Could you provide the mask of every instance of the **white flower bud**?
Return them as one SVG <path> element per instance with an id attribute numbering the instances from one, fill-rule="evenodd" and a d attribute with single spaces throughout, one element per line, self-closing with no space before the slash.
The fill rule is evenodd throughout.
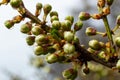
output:
<path id="1" fill-rule="evenodd" d="M 74 34 L 70 31 L 65 31 L 64 34 L 64 39 L 69 42 L 71 42 L 74 38 Z"/>
<path id="2" fill-rule="evenodd" d="M 75 52 L 75 46 L 69 43 L 66 43 L 63 47 L 65 53 L 70 54 Z"/>

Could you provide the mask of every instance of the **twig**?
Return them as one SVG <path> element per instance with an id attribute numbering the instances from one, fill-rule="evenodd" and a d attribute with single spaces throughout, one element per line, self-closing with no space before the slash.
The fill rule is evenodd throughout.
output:
<path id="1" fill-rule="evenodd" d="M 89 52 L 84 48 L 77 44 L 75 44 L 76 47 L 78 52 L 80 52 L 82 56 L 82 58 L 88 61 L 93 61 L 101 64 L 105 66 L 110 68 L 115 67 L 117 62 L 118 58 L 116 58 L 115 62 L 111 62 L 105 61 L 105 60 L 98 57 L 97 55 L 93 54 L 92 54 Z"/>

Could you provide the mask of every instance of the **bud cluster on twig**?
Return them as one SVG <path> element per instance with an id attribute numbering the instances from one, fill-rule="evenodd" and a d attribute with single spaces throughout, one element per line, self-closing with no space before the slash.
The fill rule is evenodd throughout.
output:
<path id="1" fill-rule="evenodd" d="M 56 62 L 63 63 L 72 63 L 73 67 L 69 69 L 63 71 L 63 77 L 70 80 L 74 80 L 77 77 L 78 71 L 79 66 L 83 66 L 84 64 L 85 68 L 83 70 L 84 73 L 87 74 L 91 71 L 90 70 L 87 62 L 92 61 L 98 62 L 99 63 L 110 68 L 116 67 L 119 71 L 120 69 L 120 61 L 118 58 L 118 51 L 120 47 L 120 37 L 117 37 L 114 43 L 112 36 L 117 29 L 119 29 L 120 23 L 120 15 L 118 16 L 116 20 L 116 25 L 115 27 L 112 31 L 108 22 L 107 15 L 109 15 L 111 6 L 114 1 L 115 0 L 99 0 L 97 1 L 98 13 L 92 14 L 91 14 L 87 12 L 80 12 L 78 19 L 75 23 L 74 21 L 74 17 L 69 15 L 68 17 L 67 15 L 62 23 L 59 19 L 59 16 L 57 12 L 58 11 L 52 11 L 52 6 L 49 4 L 36 3 L 36 7 L 35 14 L 33 14 L 28 10 L 26 9 L 22 0 L 3 0 L 0 4 L 1 5 L 11 3 L 9 4 L 21 14 L 16 16 L 11 20 L 7 20 L 4 24 L 8 29 L 12 28 L 15 24 L 19 23 L 25 19 L 25 18 L 29 18 L 30 20 L 22 25 L 20 29 L 22 33 L 27 35 L 26 39 L 26 43 L 30 46 L 35 45 L 34 50 L 35 55 L 40 56 L 40 55 L 44 55 L 47 62 L 51 64 Z M 102 35 L 102 38 L 107 37 L 108 41 L 107 42 L 103 42 L 93 39 L 88 42 L 89 47 L 87 48 L 81 45 L 79 40 L 77 36 L 75 35 L 77 31 L 81 30 L 85 21 L 90 19 L 91 18 L 97 20 L 102 19 L 104 23 L 106 31 L 104 32 L 99 32 L 96 28 L 92 27 L 87 27 L 85 33 L 89 36 Z M 50 24 L 48 24 L 46 20 L 49 15 L 50 19 Z M 42 15 L 42 19 L 38 18 L 39 15 L 41 15 L 42 9 L 44 14 Z"/>

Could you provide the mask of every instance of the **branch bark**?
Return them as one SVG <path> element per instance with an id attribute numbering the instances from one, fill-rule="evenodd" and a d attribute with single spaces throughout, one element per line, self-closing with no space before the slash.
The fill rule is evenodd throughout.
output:
<path id="1" fill-rule="evenodd" d="M 110 68 L 115 67 L 118 59 L 117 57 L 116 60 L 112 62 L 108 61 L 110 62 L 104 60 L 104 59 L 99 58 L 97 55 L 93 54 L 92 54 L 86 50 L 86 49 L 82 47 L 78 44 L 75 44 L 77 51 L 80 52 L 83 58 L 84 59 L 88 61 L 93 61 L 101 64 L 105 66 Z"/>

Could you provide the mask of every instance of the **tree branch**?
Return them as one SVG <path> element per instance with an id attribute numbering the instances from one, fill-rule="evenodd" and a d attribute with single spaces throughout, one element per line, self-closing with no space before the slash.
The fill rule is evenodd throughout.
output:
<path id="1" fill-rule="evenodd" d="M 101 64 L 105 66 L 110 68 L 115 67 L 118 59 L 117 57 L 116 60 L 112 62 L 108 61 L 104 61 L 106 60 L 100 58 L 96 55 L 89 52 L 84 48 L 77 44 L 75 44 L 77 51 L 81 53 L 83 59 L 87 60 L 88 61 L 93 61 Z"/>
<path id="2" fill-rule="evenodd" d="M 45 24 L 43 23 L 42 23 L 40 19 L 33 15 L 29 10 L 25 8 L 23 1 L 20 7 L 20 8 L 24 9 L 24 13 L 23 14 L 18 11 L 23 17 L 27 17 L 33 21 L 39 24 Z"/>

